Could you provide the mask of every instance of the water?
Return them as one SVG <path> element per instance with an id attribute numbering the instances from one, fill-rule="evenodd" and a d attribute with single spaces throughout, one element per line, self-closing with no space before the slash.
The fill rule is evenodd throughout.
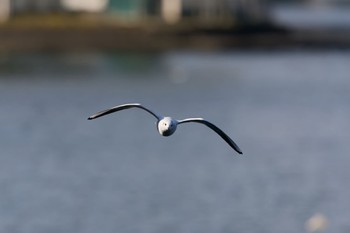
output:
<path id="1" fill-rule="evenodd" d="M 305 222 L 312 216 L 319 213 L 325 216 L 329 222 L 326 232 L 350 232 L 349 144 L 350 118 L 350 51 L 313 51 L 243 52 L 233 51 L 224 53 L 171 52 L 162 54 L 19 54 L 0 57 L 0 123 L 0 232 L 70 232 L 74 233 L 119 232 L 184 232 L 233 232 L 286 233 L 305 232 Z M 181 125 L 173 136 L 164 139 L 157 133 L 153 117 L 138 109 L 125 111 L 93 121 L 85 120 L 89 115 L 105 108 L 127 102 L 141 102 L 157 112 L 177 118 L 192 117 L 203 117 L 223 128 L 243 150 L 244 156 L 239 156 L 214 133 L 205 127 L 197 124 Z"/>
<path id="2" fill-rule="evenodd" d="M 315 5 L 293 4 L 278 4 L 273 6 L 271 10 L 273 20 L 282 25 L 288 26 L 289 28 L 312 29 L 319 28 L 328 29 L 339 29 L 343 30 L 343 33 L 348 33 L 350 26 L 350 9 L 349 5 L 331 5 L 323 4 L 319 1 L 314 1 Z"/>

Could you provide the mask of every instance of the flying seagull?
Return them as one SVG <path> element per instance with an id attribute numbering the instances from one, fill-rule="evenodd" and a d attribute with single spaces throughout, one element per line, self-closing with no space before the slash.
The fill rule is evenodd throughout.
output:
<path id="1" fill-rule="evenodd" d="M 214 131 L 234 149 L 237 153 L 242 154 L 241 150 L 231 138 L 219 128 L 213 124 L 207 121 L 202 118 L 189 118 L 181 120 L 176 120 L 170 117 L 164 117 L 157 114 L 145 107 L 138 103 L 129 103 L 127 104 L 119 105 L 103 111 L 101 111 L 89 117 L 88 120 L 92 120 L 121 110 L 132 108 L 137 108 L 142 109 L 146 111 L 152 115 L 157 119 L 157 128 L 159 132 L 162 136 L 169 136 L 173 134 L 176 130 L 178 125 L 181 124 L 191 122 L 199 123 L 203 124 L 207 126 Z"/>

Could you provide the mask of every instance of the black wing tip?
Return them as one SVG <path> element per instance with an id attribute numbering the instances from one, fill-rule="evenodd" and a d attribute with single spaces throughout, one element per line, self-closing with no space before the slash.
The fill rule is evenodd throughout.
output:
<path id="1" fill-rule="evenodd" d="M 88 120 L 92 120 L 96 118 L 95 116 L 91 116 L 86 119 Z"/>
<path id="2" fill-rule="evenodd" d="M 244 154 L 243 153 L 241 149 L 237 146 L 232 148 L 240 155 Z"/>

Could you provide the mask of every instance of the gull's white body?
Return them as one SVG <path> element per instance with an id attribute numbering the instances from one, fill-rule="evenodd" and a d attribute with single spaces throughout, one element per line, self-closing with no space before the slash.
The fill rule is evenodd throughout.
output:
<path id="1" fill-rule="evenodd" d="M 207 126 L 217 133 L 220 137 L 226 141 L 237 153 L 242 154 L 242 152 L 238 146 L 234 142 L 231 138 L 215 125 L 201 118 L 189 118 L 181 120 L 176 120 L 170 117 L 163 117 L 156 114 L 152 111 L 144 107 L 140 104 L 136 103 L 131 103 L 129 104 L 125 104 L 114 107 L 97 113 L 89 117 L 88 120 L 96 119 L 97 118 L 114 112 L 126 109 L 133 108 L 139 108 L 145 110 L 156 118 L 157 118 L 157 128 L 159 133 L 163 136 L 169 136 L 173 134 L 176 130 L 178 125 L 183 123 L 194 122 L 203 124 Z"/>
<path id="2" fill-rule="evenodd" d="M 163 118 L 157 122 L 157 128 L 159 133 L 163 136 L 169 136 L 173 134 L 176 130 L 177 128 L 178 122 L 170 117 L 165 117 Z"/>

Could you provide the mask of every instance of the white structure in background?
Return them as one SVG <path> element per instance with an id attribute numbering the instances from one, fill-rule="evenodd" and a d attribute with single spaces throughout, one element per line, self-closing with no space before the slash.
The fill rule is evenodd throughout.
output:
<path id="1" fill-rule="evenodd" d="M 68 10 L 75 11 L 79 11 L 92 12 L 90 13 L 97 12 L 101 12 L 105 10 L 107 6 L 108 2 L 108 0 L 61 0 L 61 3 L 64 8 Z"/>
<path id="2" fill-rule="evenodd" d="M 10 16 L 10 0 L 0 0 L 0 22 L 3 22 L 7 20 Z"/>
<path id="3" fill-rule="evenodd" d="M 176 23 L 181 19 L 182 9 L 182 1 L 180 0 L 162 0 L 161 3 L 161 15 L 164 21 L 167 23 L 171 24 Z"/>
<path id="4" fill-rule="evenodd" d="M 324 215 L 320 213 L 316 213 L 315 215 L 310 218 L 306 221 L 305 226 L 306 230 L 311 233 L 320 232 L 321 232 L 325 231 L 328 225 L 328 220 Z"/>

